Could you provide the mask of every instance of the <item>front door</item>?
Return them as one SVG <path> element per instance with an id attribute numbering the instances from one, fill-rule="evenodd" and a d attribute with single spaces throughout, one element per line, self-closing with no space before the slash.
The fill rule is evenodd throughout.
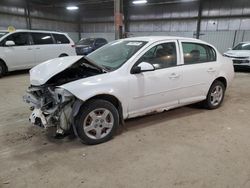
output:
<path id="1" fill-rule="evenodd" d="M 131 74 L 129 78 L 129 117 L 132 117 L 145 114 L 165 108 L 169 108 L 178 105 L 179 89 L 180 84 L 181 80 L 181 73 L 177 66 L 179 58 L 179 52 L 177 49 L 177 42 L 173 41 L 159 43 L 152 47 L 136 62 L 134 66 L 138 65 L 142 62 L 146 62 L 151 64 L 155 67 L 155 71 L 144 72 L 137 74 Z"/>
<path id="2" fill-rule="evenodd" d="M 24 32 L 17 32 L 19 33 L 14 33 L 6 37 L 5 42 L 8 41 L 12 41 L 16 44 L 12 46 L 8 46 L 4 45 L 3 48 L 5 56 L 5 59 L 8 66 L 9 70 L 13 70 L 30 68 L 33 63 L 34 63 L 35 59 L 34 50 L 32 46 L 30 45 L 29 34 Z"/>

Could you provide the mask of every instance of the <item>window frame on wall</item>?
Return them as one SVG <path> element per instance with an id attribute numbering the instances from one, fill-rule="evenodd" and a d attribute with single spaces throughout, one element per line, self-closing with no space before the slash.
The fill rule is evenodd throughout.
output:
<path id="1" fill-rule="evenodd" d="M 210 45 L 203 43 L 192 41 L 185 40 L 181 40 L 179 41 L 180 49 L 182 55 L 181 60 L 182 58 L 182 65 L 192 65 L 204 63 L 215 62 L 217 61 L 217 51 Z M 190 63 L 189 61 L 189 63 L 185 62 L 185 56 L 183 43 L 189 44 L 198 45 L 202 47 L 206 50 L 207 55 L 207 59 L 206 61 L 202 61 Z"/>

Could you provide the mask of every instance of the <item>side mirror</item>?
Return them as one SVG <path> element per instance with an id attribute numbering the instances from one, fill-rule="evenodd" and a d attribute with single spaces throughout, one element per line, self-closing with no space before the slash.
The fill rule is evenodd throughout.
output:
<path id="1" fill-rule="evenodd" d="M 140 64 L 132 68 L 132 69 L 131 73 L 134 74 L 138 74 L 142 72 L 153 71 L 155 70 L 155 68 L 152 64 L 145 62 L 141 62 Z"/>
<path id="2" fill-rule="evenodd" d="M 228 48 L 228 50 L 232 50 L 232 48 Z"/>
<path id="3" fill-rule="evenodd" d="M 15 44 L 15 42 L 13 41 L 6 41 L 5 44 L 7 46 L 14 46 Z"/>

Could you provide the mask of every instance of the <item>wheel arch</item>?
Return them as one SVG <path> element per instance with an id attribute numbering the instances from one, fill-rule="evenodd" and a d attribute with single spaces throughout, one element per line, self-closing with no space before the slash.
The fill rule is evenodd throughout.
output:
<path id="1" fill-rule="evenodd" d="M 105 100 L 109 102 L 114 105 L 117 110 L 119 114 L 119 121 L 122 125 L 124 124 L 123 111 L 123 107 L 121 102 L 118 98 L 113 95 L 109 94 L 98 94 L 96 95 L 91 97 L 84 101 L 83 101 L 79 99 L 78 98 L 78 102 L 77 106 L 79 107 L 75 108 L 79 110 L 75 110 L 78 111 L 79 111 L 80 107 L 81 106 L 85 104 L 87 102 L 91 100 L 100 99 Z M 76 115 L 76 113 L 75 111 L 75 115 Z"/>
<path id="2" fill-rule="evenodd" d="M 213 83 L 216 81 L 219 81 L 223 83 L 225 87 L 226 90 L 227 86 L 227 79 L 225 77 L 221 76 L 217 78 L 216 78 Z"/>
<path id="3" fill-rule="evenodd" d="M 0 57 L 0 62 L 2 62 L 6 68 L 6 72 L 8 72 L 8 67 L 5 61 L 1 58 Z"/>
<path id="4" fill-rule="evenodd" d="M 70 56 L 66 53 L 63 53 L 58 56 L 61 57 Z"/>

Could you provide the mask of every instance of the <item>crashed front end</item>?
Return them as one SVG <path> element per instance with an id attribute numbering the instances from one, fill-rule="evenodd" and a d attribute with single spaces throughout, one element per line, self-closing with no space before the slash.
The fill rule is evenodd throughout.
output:
<path id="1" fill-rule="evenodd" d="M 32 124 L 37 125 L 41 127 L 47 128 L 53 126 L 57 126 L 57 134 L 63 134 L 69 130 L 72 123 L 71 113 L 73 104 L 76 98 L 69 92 L 64 89 L 58 87 L 42 86 L 30 86 L 27 91 L 27 94 L 23 97 L 24 101 L 30 105 L 31 110 L 33 110 L 31 114 L 29 119 Z"/>
<path id="2" fill-rule="evenodd" d="M 63 135 L 69 131 L 72 125 L 73 117 L 72 110 L 77 101 L 79 102 L 74 95 L 65 89 L 61 87 L 65 84 L 76 81 L 77 80 L 104 73 L 104 70 L 93 64 L 86 59 L 86 57 L 80 56 L 72 56 L 68 57 L 58 58 L 50 60 L 38 65 L 30 70 L 30 79 L 31 85 L 28 89 L 25 95 L 23 96 L 23 100 L 30 105 L 32 112 L 29 119 L 32 124 L 37 125 L 44 128 L 48 128 L 54 126 L 56 127 L 56 133 Z"/>

